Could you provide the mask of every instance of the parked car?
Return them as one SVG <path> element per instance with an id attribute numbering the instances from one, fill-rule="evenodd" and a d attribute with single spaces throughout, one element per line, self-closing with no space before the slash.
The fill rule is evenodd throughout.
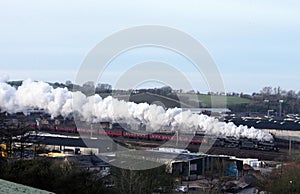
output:
<path id="1" fill-rule="evenodd" d="M 188 187 L 186 186 L 177 186 L 175 189 L 176 192 L 180 192 L 187 193 L 188 191 Z"/>

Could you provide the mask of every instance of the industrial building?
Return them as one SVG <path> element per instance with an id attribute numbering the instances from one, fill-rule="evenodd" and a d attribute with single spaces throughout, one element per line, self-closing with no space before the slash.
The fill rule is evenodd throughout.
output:
<path id="1" fill-rule="evenodd" d="M 182 178 L 182 180 L 195 180 L 200 179 L 204 177 L 215 177 L 228 176 L 237 177 L 242 174 L 243 166 L 243 160 L 228 156 L 214 155 L 210 155 L 198 153 L 179 153 L 169 152 L 157 150 L 147 150 L 141 155 L 134 155 L 130 153 L 126 152 L 122 152 L 116 153 L 118 158 L 124 158 L 124 161 L 130 157 L 130 159 L 139 160 L 145 160 L 149 161 L 158 162 L 166 165 L 169 172 Z"/>

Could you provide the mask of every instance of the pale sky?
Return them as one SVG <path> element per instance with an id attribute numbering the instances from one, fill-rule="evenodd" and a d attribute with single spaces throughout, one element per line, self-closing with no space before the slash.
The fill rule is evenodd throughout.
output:
<path id="1" fill-rule="evenodd" d="M 254 0 L 224 0 L 220 1 L 212 0 L 203 1 L 197 0 L 181 1 L 177 0 L 149 1 L 120 0 L 110 1 L 28 1 L 0 0 L 0 74 L 9 76 L 11 80 L 30 78 L 43 81 L 59 81 L 74 80 L 81 64 L 89 51 L 98 43 L 113 33 L 126 28 L 142 25 L 163 25 L 178 29 L 189 34 L 198 40 L 209 52 L 213 58 L 223 78 L 226 91 L 231 91 L 250 93 L 258 91 L 265 86 L 280 86 L 285 89 L 300 90 L 300 5 L 300 1 Z M 160 49 L 144 48 L 126 53 L 115 60 L 100 81 L 113 84 L 121 71 L 139 62 L 155 59 L 173 63 L 188 76 L 195 88 L 203 92 L 207 90 L 202 78 L 195 74 L 187 61 L 179 58 L 174 53 Z"/>

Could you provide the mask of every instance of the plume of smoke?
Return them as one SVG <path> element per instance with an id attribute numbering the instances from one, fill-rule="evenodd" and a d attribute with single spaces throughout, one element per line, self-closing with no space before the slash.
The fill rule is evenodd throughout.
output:
<path id="1" fill-rule="evenodd" d="M 43 82 L 35 82 L 29 79 L 24 81 L 21 86 L 17 89 L 4 82 L 0 82 L 0 107 L 1 111 L 6 111 L 10 113 L 21 112 L 27 113 L 28 110 L 34 108 L 43 109 L 54 117 L 61 115 L 66 117 L 74 113 L 80 116 L 81 120 L 89 122 L 94 122 L 107 121 L 116 122 L 123 121 L 129 123 L 143 123 L 147 125 L 147 129 L 179 129 L 188 131 L 201 130 L 207 133 L 217 135 L 221 137 L 229 136 L 255 138 L 261 140 L 270 140 L 273 138 L 270 134 L 254 128 L 249 128 L 245 126 L 237 126 L 232 123 L 221 122 L 214 118 L 204 115 L 199 115 L 193 114 L 189 111 L 184 111 L 180 108 L 176 108 L 165 110 L 160 106 L 143 103 L 138 104 L 115 99 L 110 96 L 103 99 L 97 94 L 87 97 L 82 92 L 72 92 L 65 88 L 57 88 L 55 89 L 48 84 Z"/>
<path id="2" fill-rule="evenodd" d="M 5 74 L 4 75 L 0 75 L 0 83 L 3 82 L 7 82 L 9 80 L 9 76 Z"/>

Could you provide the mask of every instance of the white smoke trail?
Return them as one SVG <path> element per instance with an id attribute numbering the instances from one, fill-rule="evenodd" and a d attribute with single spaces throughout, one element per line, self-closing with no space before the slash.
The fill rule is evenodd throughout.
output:
<path id="1" fill-rule="evenodd" d="M 270 140 L 273 138 L 270 134 L 254 128 L 249 128 L 245 126 L 237 126 L 232 123 L 221 122 L 214 118 L 204 115 L 199 115 L 193 114 L 189 111 L 183 111 L 179 108 L 165 110 L 160 106 L 143 103 L 138 104 L 131 102 L 122 101 L 115 99 L 110 96 L 103 99 L 97 94 L 87 97 L 80 92 L 72 92 L 65 88 L 57 88 L 55 89 L 48 84 L 43 82 L 35 82 L 29 79 L 24 81 L 21 86 L 17 89 L 4 82 L 0 82 L 0 107 L 1 111 L 6 111 L 10 113 L 22 112 L 27 113 L 28 110 L 34 108 L 43 109 L 54 117 L 61 115 L 65 117 L 70 115 L 74 112 L 80 116 L 82 120 L 90 122 L 111 121 L 121 121 L 142 123 L 146 124 L 148 129 L 162 129 L 169 128 L 185 130 L 187 131 L 202 130 L 210 134 L 218 135 L 220 137 L 233 136 L 238 138 L 241 137 L 255 138 L 261 140 Z"/>

